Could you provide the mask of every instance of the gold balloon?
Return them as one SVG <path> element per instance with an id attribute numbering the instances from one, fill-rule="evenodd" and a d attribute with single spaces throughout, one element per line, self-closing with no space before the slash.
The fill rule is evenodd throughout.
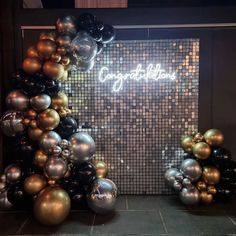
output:
<path id="1" fill-rule="evenodd" d="M 41 57 L 45 59 L 49 59 L 53 52 L 54 53 L 56 50 L 56 43 L 51 40 L 47 39 L 42 39 L 44 40 L 40 40 L 37 45 L 37 49 L 40 56 Z"/>
<path id="2" fill-rule="evenodd" d="M 22 66 L 24 71 L 29 74 L 33 74 L 40 71 L 40 70 L 42 66 L 42 65 L 39 59 L 34 57 L 35 58 L 31 58 L 27 57 L 29 58 L 25 58 L 23 62 L 23 65 Z"/>
<path id="3" fill-rule="evenodd" d="M 193 152 L 192 151 L 192 148 L 195 143 L 192 136 L 187 136 L 189 135 L 185 136 L 181 139 L 181 145 L 184 151 L 188 152 L 189 153 Z"/>
<path id="4" fill-rule="evenodd" d="M 197 184 L 197 189 L 200 191 L 205 191 L 207 188 L 206 183 L 203 181 L 198 181 Z"/>
<path id="5" fill-rule="evenodd" d="M 217 191 L 215 187 L 216 186 L 211 185 L 207 187 L 207 193 L 212 194 L 213 195 L 217 193 Z"/>
<path id="6" fill-rule="evenodd" d="M 62 56 L 61 59 L 60 63 L 64 66 L 65 66 L 69 65 L 70 61 L 70 58 L 66 56 Z"/>
<path id="7" fill-rule="evenodd" d="M 195 143 L 202 142 L 204 140 L 204 136 L 200 133 L 198 133 L 194 135 L 194 139 L 193 139 Z"/>
<path id="8" fill-rule="evenodd" d="M 59 110 L 63 108 L 67 108 L 68 106 L 68 99 L 67 95 L 63 92 L 59 92 L 59 93 L 55 95 L 50 99 L 52 99 L 51 102 L 51 107 L 56 110 Z"/>
<path id="9" fill-rule="evenodd" d="M 47 154 L 45 153 L 41 150 L 37 150 L 35 154 L 34 155 L 34 159 L 33 161 L 34 165 L 40 168 L 43 168 L 44 167 L 46 162 L 48 158 Z"/>
<path id="10" fill-rule="evenodd" d="M 39 128 L 33 128 L 29 127 L 28 130 L 28 134 L 29 138 L 35 141 L 39 140 L 43 133 L 43 132 L 44 131 Z"/>
<path id="11" fill-rule="evenodd" d="M 58 63 L 58 61 L 59 63 L 61 59 L 61 55 L 59 53 L 55 52 L 51 55 L 51 60 Z"/>
<path id="12" fill-rule="evenodd" d="M 200 201 L 205 204 L 210 204 L 213 200 L 213 195 L 206 192 L 207 191 L 203 191 L 201 192 L 200 193 Z"/>
<path id="13" fill-rule="evenodd" d="M 36 127 L 37 129 L 37 121 L 35 120 L 31 120 L 30 123 L 30 127 L 35 129 Z"/>
<path id="14" fill-rule="evenodd" d="M 211 149 L 209 145 L 207 143 L 203 142 L 200 142 L 196 143 L 193 147 L 193 152 L 194 156 L 198 158 L 203 160 L 208 158 L 209 157 L 211 153 Z"/>
<path id="15" fill-rule="evenodd" d="M 24 190 L 25 190 L 27 194 L 32 195 L 38 194 L 42 189 L 46 187 L 47 183 L 46 178 L 44 176 L 37 174 L 33 174 L 25 179 L 24 184 Z"/>
<path id="16" fill-rule="evenodd" d="M 214 185 L 217 184 L 220 180 L 220 172 L 217 168 L 213 167 L 209 167 L 205 166 L 206 167 L 203 167 L 202 177 L 205 182 L 210 185 Z"/>
<path id="17" fill-rule="evenodd" d="M 35 110 L 31 109 L 29 109 L 26 113 L 27 118 L 31 119 L 35 119 L 37 115 L 37 112 Z"/>
<path id="18" fill-rule="evenodd" d="M 61 46 L 60 45 L 57 49 L 57 54 L 58 52 L 61 56 L 65 56 L 67 53 L 67 51 L 65 47 Z"/>
<path id="19" fill-rule="evenodd" d="M 60 64 L 52 61 L 49 61 L 45 62 L 43 66 L 43 70 L 45 74 L 46 75 L 51 78 L 57 80 L 59 80 L 64 74 L 64 69 L 63 65 Z"/>
<path id="20" fill-rule="evenodd" d="M 65 69 L 64 74 L 60 79 L 60 81 L 64 82 L 65 81 L 67 80 L 68 76 L 68 71 L 66 70 Z"/>
<path id="21" fill-rule="evenodd" d="M 57 40 L 56 39 L 56 35 L 55 32 L 51 31 L 47 32 L 42 32 L 40 35 L 39 39 L 42 40 L 47 39 L 53 41 Z"/>
<path id="22" fill-rule="evenodd" d="M 39 128 L 49 131 L 52 130 L 57 127 L 60 121 L 60 117 L 58 113 L 53 109 L 46 109 L 38 115 L 37 119 Z"/>
<path id="23" fill-rule="evenodd" d="M 58 36 L 56 40 L 56 43 L 60 46 L 69 47 L 71 43 L 71 39 L 70 36 L 66 35 L 60 35 L 62 36 Z"/>
<path id="24" fill-rule="evenodd" d="M 35 201 L 34 206 L 34 214 L 38 221 L 45 225 L 55 225 L 59 224 L 65 220 L 69 213 L 71 204 L 69 195 L 68 195 L 66 191 L 65 191 L 59 187 L 55 186 L 49 186 L 51 187 L 47 187 L 42 193 L 41 192 Z"/>
<path id="25" fill-rule="evenodd" d="M 105 162 L 101 161 L 95 161 L 94 163 L 96 170 L 96 174 L 97 178 L 104 178 L 106 177 L 108 172 L 108 168 Z"/>
<path id="26" fill-rule="evenodd" d="M 21 122 L 26 126 L 29 126 L 31 121 L 30 119 L 26 118 Z"/>
<path id="27" fill-rule="evenodd" d="M 220 130 L 216 129 L 211 129 L 205 132 L 204 137 L 207 143 L 212 146 L 218 146 L 223 143 L 224 139 L 223 133 Z"/>
<path id="28" fill-rule="evenodd" d="M 32 58 L 39 58 L 39 55 L 37 49 L 33 46 L 32 46 L 28 48 L 27 51 L 27 57 Z"/>
<path id="29" fill-rule="evenodd" d="M 58 111 L 59 115 L 59 116 L 63 118 L 67 116 L 67 111 L 63 108 Z"/>

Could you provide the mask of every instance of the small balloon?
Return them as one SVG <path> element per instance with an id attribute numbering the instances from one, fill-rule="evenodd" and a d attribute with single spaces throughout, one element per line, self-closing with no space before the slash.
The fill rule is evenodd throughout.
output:
<path id="1" fill-rule="evenodd" d="M 105 24 L 104 27 L 101 32 L 102 34 L 102 42 L 105 43 L 110 43 L 115 37 L 115 31 L 113 27 L 113 26 Z"/>
<path id="2" fill-rule="evenodd" d="M 177 174 L 182 174 L 178 171 L 179 170 L 175 168 L 171 168 L 169 169 L 165 172 L 165 176 L 164 176 L 166 184 L 170 187 L 174 187 L 173 186 L 175 179 L 175 178 Z"/>
<path id="3" fill-rule="evenodd" d="M 37 150 L 34 155 L 33 164 L 39 168 L 43 168 L 45 165 L 45 164 L 48 159 L 48 155 L 41 150 Z"/>
<path id="4" fill-rule="evenodd" d="M 203 181 L 198 181 L 196 186 L 199 191 L 205 191 L 207 188 L 207 186 L 205 182 Z"/>
<path id="5" fill-rule="evenodd" d="M 183 187 L 187 188 L 188 189 L 193 187 L 191 180 L 187 178 L 184 178 L 182 182 Z"/>
<path id="6" fill-rule="evenodd" d="M 201 192 L 200 193 L 200 201 L 205 204 L 209 204 L 212 203 L 213 199 L 213 195 L 208 193 L 206 192 L 208 191 L 203 191 Z"/>
<path id="7" fill-rule="evenodd" d="M 182 188 L 183 187 L 181 183 L 175 180 L 173 184 L 173 189 L 176 191 L 180 191 Z"/>
<path id="8" fill-rule="evenodd" d="M 44 39 L 48 40 L 55 41 L 56 37 L 56 33 L 53 31 L 50 31 L 46 32 L 42 32 L 40 35 L 39 39 L 42 40 L 46 40 Z"/>
<path id="9" fill-rule="evenodd" d="M 217 168 L 213 167 L 212 167 L 207 166 L 203 167 L 202 177 L 205 182 L 210 185 L 214 185 L 218 183 L 219 183 L 220 179 L 220 172 Z"/>
<path id="10" fill-rule="evenodd" d="M 38 194 L 42 189 L 46 187 L 47 183 L 45 177 L 41 175 L 37 174 L 33 174 L 25 179 L 24 184 L 24 189 L 27 194 L 32 195 Z"/>
<path id="11" fill-rule="evenodd" d="M 72 38 L 68 35 L 59 35 L 56 40 L 57 45 L 65 47 L 70 47 L 71 39 Z"/>
<path id="12" fill-rule="evenodd" d="M 69 35 L 74 36 L 76 33 L 77 32 L 76 27 L 76 21 L 75 17 L 71 16 L 64 16 L 66 17 L 58 18 L 58 19 L 56 23 L 56 28 L 59 34 L 64 35 Z"/>
<path id="13" fill-rule="evenodd" d="M 18 165 L 14 164 L 10 164 L 12 165 L 7 166 L 5 169 L 4 173 L 6 177 L 6 181 L 9 183 L 14 183 L 20 180 L 22 174 L 21 169 Z"/>
<path id="14" fill-rule="evenodd" d="M 56 94 L 52 97 L 52 100 L 51 107 L 56 110 L 60 110 L 60 109 L 68 107 L 68 99 L 67 95 L 63 92 L 60 92 Z"/>
<path id="15" fill-rule="evenodd" d="M 58 125 L 60 121 L 60 118 L 58 113 L 53 109 L 47 109 L 43 111 L 38 115 L 37 120 L 39 128 L 41 128 L 43 130 L 47 130 L 47 131 L 55 129 Z"/>
<path id="16" fill-rule="evenodd" d="M 208 158 L 211 154 L 211 149 L 209 145 L 207 143 L 203 142 L 200 142 L 196 143 L 193 147 L 193 153 L 195 156 L 196 157 L 203 160 Z"/>
<path id="17" fill-rule="evenodd" d="M 182 137 L 181 141 L 181 145 L 184 151 L 188 153 L 191 153 L 192 151 L 193 146 L 195 143 L 192 136 L 185 136 L 183 137 Z"/>
<path id="18" fill-rule="evenodd" d="M 107 175 L 108 171 L 108 167 L 106 163 L 102 161 L 96 161 L 95 160 L 94 165 L 96 169 L 96 174 L 97 178 L 105 178 Z"/>
<path id="19" fill-rule="evenodd" d="M 26 54 L 28 58 L 39 58 L 39 55 L 37 50 L 36 47 L 32 46 L 27 49 L 27 53 Z"/>

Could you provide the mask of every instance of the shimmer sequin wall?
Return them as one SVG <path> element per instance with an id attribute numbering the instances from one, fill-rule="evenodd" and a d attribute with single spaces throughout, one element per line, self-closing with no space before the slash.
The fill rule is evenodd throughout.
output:
<path id="1" fill-rule="evenodd" d="M 165 185 L 163 176 L 166 169 L 172 166 L 178 166 L 182 159 L 183 153 L 180 147 L 180 138 L 188 130 L 197 130 L 198 116 L 199 59 L 199 39 L 172 39 L 170 40 L 161 40 L 115 41 L 106 47 L 102 54 L 97 58 L 94 68 L 90 71 L 85 73 L 79 72 L 73 72 L 64 87 L 69 97 L 69 102 L 74 116 L 78 119 L 81 129 L 91 134 L 97 144 L 97 150 L 95 158 L 103 160 L 109 165 L 109 176 L 117 185 L 121 194 L 168 194 L 172 193 Z M 168 78 L 157 80 L 144 78 L 135 80 L 129 79 L 125 80 L 121 89 L 117 92 L 112 91 L 115 80 L 109 79 L 103 82 L 99 81 L 99 73 L 103 67 L 107 68 L 105 76 L 109 73 L 115 75 L 119 73 L 123 75 L 131 72 L 140 64 L 145 71 L 149 64 L 160 64 L 162 71 L 175 74 L 175 79 Z"/>

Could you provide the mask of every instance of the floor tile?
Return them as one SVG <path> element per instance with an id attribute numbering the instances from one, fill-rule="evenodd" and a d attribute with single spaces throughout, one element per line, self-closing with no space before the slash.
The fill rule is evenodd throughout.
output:
<path id="1" fill-rule="evenodd" d="M 118 210 L 126 210 L 127 208 L 126 204 L 127 206 L 127 199 L 125 195 L 121 195 L 119 196 L 118 196 L 115 209 Z"/>
<path id="2" fill-rule="evenodd" d="M 3 212 L 5 213 L 0 213 L 0 235 L 8 235 L 15 234 L 23 223 L 27 220 L 28 216 L 28 214 L 23 212 Z"/>
<path id="3" fill-rule="evenodd" d="M 125 235 L 156 234 L 165 233 L 160 216 L 156 211 L 118 211 L 114 213 L 106 216 L 100 215 L 96 215 L 95 222 L 93 228 L 93 233 L 96 234 L 102 233 L 112 235 L 121 235 Z"/>
<path id="4" fill-rule="evenodd" d="M 79 211 L 75 212 L 71 212 L 67 219 L 60 225 L 56 226 L 44 226 L 40 224 L 35 220 L 33 216 L 31 216 L 29 220 L 22 229 L 19 233 L 22 234 L 35 235 L 39 235 L 46 234 L 44 235 L 53 234 L 90 234 L 91 226 L 93 222 L 94 218 L 94 214 L 90 212 L 86 212 Z"/>

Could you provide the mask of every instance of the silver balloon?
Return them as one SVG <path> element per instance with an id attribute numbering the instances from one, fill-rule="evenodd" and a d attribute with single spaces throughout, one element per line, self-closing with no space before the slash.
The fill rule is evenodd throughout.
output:
<path id="1" fill-rule="evenodd" d="M 70 161 L 75 162 L 82 162 L 90 160 L 92 156 L 95 152 L 95 143 L 91 136 L 84 132 L 80 132 L 73 134 L 69 139 L 71 145 L 70 149 L 71 153 L 70 157 Z"/>
<path id="2" fill-rule="evenodd" d="M 6 98 L 6 104 L 8 108 L 13 110 L 20 111 L 25 111 L 29 106 L 29 98 L 25 95 L 19 90 L 15 90 L 11 92 L 10 92 Z"/>
<path id="3" fill-rule="evenodd" d="M 192 205 L 197 204 L 200 200 L 200 194 L 198 190 L 194 187 L 195 188 L 187 189 L 188 188 L 183 188 L 179 195 L 182 202 L 187 205 Z"/>
<path id="4" fill-rule="evenodd" d="M 111 180 L 103 178 L 100 178 L 95 180 L 92 184 L 91 189 L 87 195 L 87 199 L 88 205 L 95 213 L 104 214 L 113 210 L 114 210 L 117 197 L 118 191 L 116 186 Z"/>
<path id="5" fill-rule="evenodd" d="M 52 155 L 57 156 L 59 156 L 61 154 L 62 150 L 60 146 L 55 145 L 55 146 L 51 148 L 50 153 L 52 153 Z"/>
<path id="6" fill-rule="evenodd" d="M 181 174 L 178 170 L 178 169 L 175 168 L 171 168 L 169 169 L 165 172 L 165 176 L 164 176 L 166 184 L 170 187 L 174 187 L 173 186 L 175 179 L 176 175 Z"/>
<path id="7" fill-rule="evenodd" d="M 65 149 L 69 147 L 69 141 L 65 139 L 62 139 L 60 143 L 59 142 L 59 146 L 63 149 Z"/>
<path id="8" fill-rule="evenodd" d="M 176 180 L 180 182 L 182 182 L 184 178 L 183 174 L 181 173 L 177 173 L 175 177 L 175 181 Z"/>
<path id="9" fill-rule="evenodd" d="M 173 184 L 173 186 L 174 190 L 179 191 L 182 189 L 182 184 L 176 180 L 175 180 Z"/>
<path id="10" fill-rule="evenodd" d="M 54 131 L 49 131 L 44 133 L 43 133 L 41 137 L 40 136 L 39 144 L 40 148 L 46 153 L 50 154 L 52 150 L 52 148 L 56 145 L 58 145 L 61 140 L 61 138 L 58 133 L 57 133 Z"/>
<path id="11" fill-rule="evenodd" d="M 22 122 L 24 117 L 23 116 L 21 112 L 11 111 L 6 111 L 1 118 L 0 122 L 1 128 L 4 134 L 9 137 L 14 137 L 20 134 L 24 131 L 25 128 Z"/>
<path id="12" fill-rule="evenodd" d="M 62 151 L 61 156 L 62 158 L 67 159 L 69 158 L 71 154 L 69 150 L 66 149 Z"/>
<path id="13" fill-rule="evenodd" d="M 91 70 L 94 66 L 95 63 L 94 60 L 88 61 L 77 60 L 76 58 L 72 58 L 71 65 L 72 63 L 71 70 L 77 70 L 85 72 Z"/>
<path id="14" fill-rule="evenodd" d="M 192 181 L 196 181 L 201 177 L 202 173 L 202 169 L 200 165 L 197 160 L 192 159 L 188 158 L 190 159 L 185 159 L 182 163 L 180 169 L 184 176 L 185 176 L 191 180 Z"/>
<path id="15" fill-rule="evenodd" d="M 30 103 L 33 109 L 37 111 L 41 111 L 45 110 L 50 106 L 51 102 L 51 97 L 46 94 L 40 94 L 35 96 L 30 99 Z"/>
<path id="16" fill-rule="evenodd" d="M 13 205 L 8 201 L 7 194 L 7 190 L 0 192 L 0 210 L 9 210 L 13 208 Z"/>
<path id="17" fill-rule="evenodd" d="M 92 37 L 91 37 L 85 32 L 79 32 L 76 37 L 72 40 L 71 45 L 72 53 L 74 57 L 78 60 L 83 61 L 89 61 L 93 59 L 96 55 L 97 53 L 97 44 Z"/>
<path id="18" fill-rule="evenodd" d="M 18 181 L 21 177 L 21 169 L 18 165 L 14 164 L 10 164 L 12 165 L 7 166 L 4 171 L 6 177 L 6 181 L 10 183 L 13 183 Z"/>
<path id="19" fill-rule="evenodd" d="M 187 178 L 184 178 L 182 182 L 183 187 L 187 188 L 187 189 L 195 187 L 192 185 L 192 184 L 191 180 Z"/>
<path id="20" fill-rule="evenodd" d="M 4 190 L 6 187 L 6 175 L 5 174 L 1 174 L 0 177 L 0 192 Z"/>
<path id="21" fill-rule="evenodd" d="M 48 179 L 49 178 L 51 180 L 58 180 L 63 178 L 67 171 L 68 167 L 67 163 L 62 159 L 60 158 L 49 158 L 45 164 L 44 168 L 44 172 Z"/>

